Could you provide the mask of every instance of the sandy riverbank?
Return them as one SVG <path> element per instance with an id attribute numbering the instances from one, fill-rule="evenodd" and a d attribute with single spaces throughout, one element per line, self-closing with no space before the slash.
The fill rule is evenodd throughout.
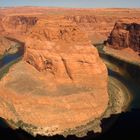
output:
<path id="1" fill-rule="evenodd" d="M 114 114 L 118 114 L 125 111 L 128 107 L 131 101 L 132 97 L 128 90 L 123 83 L 118 80 L 117 79 L 110 76 L 109 77 L 109 82 L 108 86 L 109 92 L 109 100 L 108 107 L 101 117 L 87 123 L 86 125 L 80 126 L 72 130 L 69 130 L 62 134 L 65 136 L 70 135 L 68 134 L 79 136 L 77 137 L 82 137 L 86 135 L 89 131 L 94 131 L 94 133 L 101 133 L 103 131 L 107 131 L 107 129 L 109 129 L 116 119 L 117 118 L 111 120 L 108 125 L 109 126 L 105 126 L 106 128 L 106 130 L 102 130 L 101 125 L 101 120 L 105 118 L 109 118 L 110 116 Z"/>
<path id="2" fill-rule="evenodd" d="M 73 129 L 68 129 L 64 132 L 62 132 L 62 135 L 66 136 L 72 134 L 70 135 L 75 135 L 81 137 L 87 134 L 88 131 L 100 132 L 102 131 L 100 126 L 101 124 L 101 120 L 104 118 L 108 118 L 113 114 L 118 114 L 125 110 L 127 108 L 130 102 L 130 99 L 129 92 L 125 86 L 118 80 L 112 77 L 109 77 L 109 85 L 108 83 L 109 95 L 110 99 L 109 100 L 108 106 L 106 110 L 102 115 L 102 116 L 96 119 L 91 118 L 87 124 L 83 124 L 82 126 L 79 126 Z M 26 125 L 25 127 L 23 123 L 23 129 L 30 133 L 34 128 L 30 127 L 30 125 Z M 42 129 L 38 128 L 36 129 L 35 127 L 36 131 L 43 131 Z M 111 122 L 113 122 L 112 120 Z"/>
<path id="3" fill-rule="evenodd" d="M 131 100 L 131 95 L 128 90 L 123 83 L 118 80 L 117 79 L 110 76 L 109 77 L 108 85 L 109 101 L 108 106 L 106 110 L 102 115 L 102 116 L 96 119 L 91 118 L 87 124 L 83 124 L 82 126 L 79 126 L 74 129 L 67 129 L 64 133 L 63 131 L 60 135 L 66 136 L 71 135 L 75 135 L 79 137 L 81 137 L 86 136 L 89 131 L 94 131 L 94 133 L 101 133 L 102 131 L 105 132 L 111 127 L 116 120 L 116 118 L 114 119 L 110 119 L 109 123 L 106 125 L 104 130 L 102 130 L 101 126 L 101 122 L 104 118 L 108 118 L 109 119 L 112 114 L 119 114 L 127 109 Z M 26 125 L 26 123 L 24 128 L 24 124 L 22 125 L 24 130 L 30 133 L 30 132 L 32 132 L 34 128 L 35 127 L 30 127 L 30 125 Z M 36 130 L 34 131 L 43 131 L 42 129 L 36 128 L 35 128 Z M 34 134 L 31 133 L 33 135 L 35 136 L 35 132 Z M 12 124 L 11 125 L 12 127 Z"/>

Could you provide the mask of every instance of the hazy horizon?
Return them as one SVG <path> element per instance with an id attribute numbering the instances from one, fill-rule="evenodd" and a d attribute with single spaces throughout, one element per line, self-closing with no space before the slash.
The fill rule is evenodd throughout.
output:
<path id="1" fill-rule="evenodd" d="M 5 0 L 1 0 L 0 3 L 0 7 L 6 7 L 23 6 L 40 6 L 53 7 L 57 7 L 74 8 L 140 8 L 140 0 L 122 0 L 91 0 L 23 0 L 25 1 L 19 0 L 11 0 L 13 1 Z"/>

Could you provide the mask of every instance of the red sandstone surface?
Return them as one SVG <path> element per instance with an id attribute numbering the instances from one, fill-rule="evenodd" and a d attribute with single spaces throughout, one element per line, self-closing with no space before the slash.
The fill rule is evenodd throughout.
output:
<path id="1" fill-rule="evenodd" d="M 117 22 L 115 25 L 113 30 L 112 31 L 108 40 L 109 44 L 114 48 L 119 49 L 127 48 L 129 47 L 133 49 L 135 51 L 140 52 L 140 39 L 139 41 L 140 35 L 140 21 L 131 21 L 126 22 Z"/>
<path id="2" fill-rule="evenodd" d="M 16 42 L 10 40 L 2 36 L 0 36 L 0 56 L 4 55 L 6 52 L 10 51 L 10 49 L 12 49 L 16 44 Z"/>
<path id="3" fill-rule="evenodd" d="M 5 30 L 8 34 L 12 33 L 12 37 L 14 32 L 16 32 L 16 36 L 18 31 L 20 34 L 15 37 L 19 37 L 21 33 L 24 33 L 31 27 L 35 24 L 38 19 L 46 19 L 50 16 L 57 17 L 61 17 L 68 20 L 75 22 L 81 28 L 86 31 L 92 43 L 97 43 L 102 42 L 107 39 L 110 33 L 113 28 L 115 23 L 119 20 L 124 20 L 124 19 L 132 21 L 140 18 L 140 9 L 89 9 L 71 9 L 59 8 L 55 8 L 35 7 L 37 8 L 31 7 L 18 7 L 14 8 L 6 8 L 0 9 L 0 25 L 3 24 L 0 27 L 1 30 Z"/>
<path id="4" fill-rule="evenodd" d="M 9 37 L 25 42 L 25 51 L 23 60 L 11 67 L 8 73 L 0 80 L 0 96 L 1 101 L 0 116 L 10 121 L 10 124 L 16 124 L 16 127 L 22 127 L 27 131 L 34 135 L 38 134 L 45 135 L 65 134 L 68 130 L 74 130 L 78 127 L 84 126 L 91 121 L 101 117 L 107 108 L 109 99 L 107 91 L 108 78 L 107 77 L 107 70 L 105 65 L 99 57 L 97 50 L 92 45 L 86 32 L 78 25 L 74 22 L 65 18 L 62 15 L 58 16 L 53 16 L 49 15 L 47 18 L 42 16 L 36 17 L 29 15 L 7 15 L 2 18 L 2 23 L 4 30 L 2 34 Z"/>
<path id="5" fill-rule="evenodd" d="M 70 129 L 72 130 L 98 118 L 104 113 L 108 105 L 108 101 L 109 99 L 107 91 L 108 86 L 107 71 L 105 66 L 99 57 L 97 50 L 92 45 L 92 43 L 98 43 L 106 40 L 116 21 L 123 19 L 136 20 L 140 18 L 140 9 L 66 9 L 52 8 L 54 9 L 37 7 L 18 7 L 16 8 L 6 8 L 0 9 L 0 34 L 4 36 L 18 40 L 25 43 L 25 52 L 23 60 L 12 67 L 6 76 L 3 77 L 0 82 L 0 101 L 0 116 L 8 120 L 12 120 L 13 123 L 20 126 L 26 124 L 23 129 L 34 134 L 48 135 L 61 134 Z"/>
<path id="6" fill-rule="evenodd" d="M 117 56 L 121 58 L 132 62 L 136 62 L 140 63 L 140 56 L 139 58 L 140 50 L 140 20 L 132 20 L 134 21 L 127 20 L 123 20 L 125 21 L 117 22 L 115 25 L 108 39 L 108 44 L 106 48 L 105 49 L 106 52 L 115 56 Z"/>

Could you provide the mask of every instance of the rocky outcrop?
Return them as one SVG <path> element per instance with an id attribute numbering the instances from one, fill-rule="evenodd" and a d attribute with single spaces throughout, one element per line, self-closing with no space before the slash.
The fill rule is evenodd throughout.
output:
<path id="1" fill-rule="evenodd" d="M 21 15 L 15 15 L 11 16 L 7 16 L 3 17 L 2 22 L 1 20 L 2 24 L 1 22 L 3 28 L 5 32 L 10 33 L 15 33 L 19 34 L 17 33 L 23 34 L 27 33 L 30 28 L 35 25 L 38 19 L 36 18 L 38 17 L 31 16 L 25 15 L 27 16 Z"/>
<path id="2" fill-rule="evenodd" d="M 89 84 L 90 85 L 93 78 L 94 80 L 94 74 L 101 73 L 104 71 L 106 74 L 106 69 L 104 65 L 100 59 L 96 50 L 91 44 L 87 36 L 76 24 L 63 19 L 51 19 L 53 18 L 46 20 L 41 20 L 33 27 L 27 40 L 26 41 L 26 49 L 24 57 L 24 60 L 35 67 L 35 68 L 41 72 L 47 72 L 46 77 L 52 78 L 53 79 L 57 79 L 59 82 L 66 83 L 66 81 L 70 81 L 77 82 L 78 85 L 85 86 Z M 87 81 L 84 80 L 87 79 Z"/>
<path id="3" fill-rule="evenodd" d="M 107 74 L 107 70 L 101 59 L 99 57 L 97 50 L 91 44 L 85 32 L 80 29 L 75 23 L 59 18 L 50 17 L 47 20 L 41 19 L 37 22 L 35 26 L 31 28 L 25 43 L 25 48 L 24 61 L 22 61 L 13 66 L 5 77 L 3 77 L 0 83 L 1 90 L 0 91 L 0 116 L 6 119 L 7 121 L 12 127 L 16 128 L 20 127 L 33 135 L 37 135 L 37 134 L 49 136 L 58 134 L 66 136 L 72 134 L 82 136 L 90 130 L 101 131 L 100 125 L 100 121 L 96 122 L 96 118 L 100 118 L 107 108 L 109 99 L 107 89 L 108 83 Z M 91 121 L 90 127 L 87 125 Z M 95 124 L 91 123 L 95 121 Z"/>
<path id="4" fill-rule="evenodd" d="M 139 53 L 140 53 L 140 24 L 138 23 L 121 22 L 117 22 L 115 25 L 113 30 L 112 31 L 108 40 L 109 45 L 113 48 L 118 49 L 130 48 Z"/>
<path id="5" fill-rule="evenodd" d="M 0 26 L 0 29 L 3 25 L 6 31 L 12 33 L 10 32 L 17 34 L 17 32 L 20 32 L 17 37 L 22 33 L 28 32 L 28 29 L 31 27 L 41 18 L 47 19 L 49 17 L 47 16 L 58 17 L 63 17 L 63 18 L 76 23 L 79 27 L 84 29 L 87 33 L 89 38 L 92 42 L 93 44 L 100 43 L 107 39 L 110 33 L 113 28 L 115 23 L 119 20 L 126 19 L 132 21 L 133 21 L 140 18 L 140 10 L 138 9 L 71 9 L 59 8 L 35 7 L 37 8 L 31 7 L 17 7 L 15 8 L 10 8 L 0 9 L 0 13 L 2 16 L 2 26 Z"/>
<path id="6" fill-rule="evenodd" d="M 0 14 L 0 32 L 3 32 L 4 30 L 2 24 L 2 18 Z"/>
<path id="7" fill-rule="evenodd" d="M 6 38 L 2 36 L 0 36 L 0 56 L 2 56 L 7 53 L 8 53 L 12 50 L 16 48 L 17 44 L 17 43 Z"/>
<path id="8" fill-rule="evenodd" d="M 99 43 L 105 41 L 107 37 L 111 31 L 116 19 L 114 17 L 100 16 L 93 13 L 93 15 L 88 14 L 86 15 L 74 15 L 70 16 L 70 15 L 65 17 L 65 19 L 67 19 L 74 22 L 80 27 L 84 29 L 87 33 L 89 38 L 92 42 L 93 43 Z"/>
<path id="9" fill-rule="evenodd" d="M 7 8 L 1 11 L 2 16 L 1 21 L 2 27 L 4 30 L 2 34 L 9 37 L 11 35 L 19 41 L 19 37 L 25 41 L 25 53 L 22 61 L 14 65 L 0 81 L 0 117 L 4 118 L 12 127 L 16 128 L 20 127 L 33 135 L 54 135 L 58 134 L 66 136 L 70 134 L 82 135 L 92 130 L 96 131 L 101 131 L 99 120 L 107 108 L 109 99 L 108 94 L 108 85 L 107 70 L 104 64 L 99 57 L 97 50 L 92 46 L 91 42 L 99 42 L 105 39 L 112 28 L 116 20 L 123 18 L 129 13 L 129 18 L 139 18 L 139 15 L 137 15 L 128 9 L 122 10 L 92 9 L 87 10 L 79 9 L 59 9 L 33 8 L 26 8 L 24 7 L 20 8 Z M 117 12 L 117 16 L 113 15 Z M 139 10 L 135 12 L 140 13 Z"/>
<path id="10" fill-rule="evenodd" d="M 36 66 L 37 69 L 41 71 L 45 70 L 45 66 L 47 63 L 47 58 L 45 62 L 45 58 L 42 53 L 44 52 L 44 56 L 45 55 L 45 50 L 47 54 L 54 53 L 58 54 L 60 57 L 61 60 L 61 54 L 64 54 L 71 55 L 71 53 L 77 54 L 77 49 L 79 54 L 82 53 L 87 50 L 86 49 L 85 47 L 90 45 L 90 42 L 87 37 L 85 33 L 81 31 L 77 25 L 73 23 L 66 20 L 60 19 L 51 19 L 49 20 L 40 20 L 34 28 L 32 28 L 32 29 L 27 40 L 26 41 L 26 48 L 25 57 L 26 61 L 27 61 L 35 66 Z M 33 51 L 34 54 L 34 51 L 39 52 L 40 50 L 40 55 L 39 59 L 35 55 L 35 57 L 31 56 Z M 36 57 L 38 59 L 39 62 L 36 61 Z M 90 48 L 88 47 L 88 49 L 92 49 Z"/>

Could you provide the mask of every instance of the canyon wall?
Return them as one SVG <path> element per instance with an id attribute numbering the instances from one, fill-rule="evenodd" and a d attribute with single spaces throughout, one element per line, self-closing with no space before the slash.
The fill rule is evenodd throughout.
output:
<path id="1" fill-rule="evenodd" d="M 55 8 L 43 8 L 39 7 L 35 8 L 31 7 L 25 7 L 17 8 L 19 7 L 15 8 L 10 8 L 0 9 L 1 15 L 0 25 L 2 24 L 1 28 L 7 32 L 8 34 L 12 33 L 19 34 L 18 36 L 29 31 L 30 28 L 35 25 L 38 19 L 46 19 L 51 16 L 56 17 L 60 17 L 70 21 L 74 22 L 87 33 L 89 38 L 92 42 L 93 44 L 100 43 L 106 40 L 114 26 L 114 25 L 117 21 L 125 19 L 130 20 L 132 21 L 140 18 L 140 10 L 138 9 L 75 9 Z"/>
<path id="2" fill-rule="evenodd" d="M 22 34 L 27 33 L 30 28 L 35 25 L 37 21 L 37 17 L 23 16 L 25 15 L 21 16 L 16 15 L 14 16 L 7 16 L 3 18 L 1 22 L 2 26 L 5 31 L 5 32 L 9 32 Z"/>
<path id="3" fill-rule="evenodd" d="M 46 19 L 40 17 L 34 26 L 32 26 L 26 35 L 25 44 L 25 51 L 23 60 L 11 67 L 8 73 L 0 81 L 0 97 L 2 98 L 2 102 L 0 102 L 0 116 L 6 119 L 10 124 L 23 129 L 33 135 L 39 134 L 48 136 L 57 134 L 66 136 L 70 134 L 74 134 L 82 136 L 86 134 L 90 130 L 101 131 L 100 125 L 100 118 L 105 112 L 108 105 L 109 98 L 108 91 L 108 83 L 107 68 L 100 58 L 96 49 L 91 43 L 86 32 L 74 22 L 64 19 L 64 17 L 51 16 Z M 90 125 L 90 122 L 95 120 L 95 124 Z M 97 117 L 99 121 L 96 122 Z"/>
<path id="4" fill-rule="evenodd" d="M 91 81 L 94 79 L 94 74 L 101 73 L 106 73 L 106 69 L 99 57 L 97 51 L 94 47 L 92 47 L 91 41 L 89 41 L 87 34 L 78 27 L 77 24 L 73 23 L 73 22 L 58 18 L 49 18 L 51 19 L 37 21 L 39 22 L 34 26 L 30 32 L 26 41 L 25 47 L 26 49 L 24 57 L 24 60 L 35 67 L 35 68 L 41 72 L 47 72 L 46 76 L 53 78 L 51 79 L 56 79 L 60 81 L 65 83 L 70 80 L 79 82 L 79 85 L 84 86 L 90 84 L 92 85 Z"/>
<path id="5" fill-rule="evenodd" d="M 109 45 L 113 48 L 118 49 L 130 48 L 139 53 L 140 53 L 140 26 L 139 22 L 137 23 L 131 22 L 133 23 L 129 22 L 117 22 L 115 25 L 113 30 L 112 31 L 108 40 Z"/>
<path id="6" fill-rule="evenodd" d="M 99 43 L 104 41 L 109 34 L 109 33 L 112 29 L 113 25 L 114 24 L 116 19 L 112 17 L 102 16 L 98 16 L 97 14 L 97 16 L 93 14 L 94 15 L 90 15 L 86 14 L 88 15 L 76 15 L 70 16 L 70 15 L 65 17 L 65 19 L 67 19 L 76 23 L 79 27 L 83 28 L 85 32 L 87 32 L 89 38 L 92 42 L 93 43 Z"/>
<path id="7" fill-rule="evenodd" d="M 14 49 L 17 44 L 15 41 L 12 41 L 2 36 L 0 36 L 0 56 L 2 56 L 7 53 L 11 51 L 10 50 Z"/>
<path id="8" fill-rule="evenodd" d="M 0 35 L 18 40 L 25 43 L 25 51 L 23 60 L 11 67 L 9 71 L 0 81 L 0 88 L 1 86 L 0 95 L 1 99 L 0 106 L 0 116 L 6 119 L 10 124 L 23 129 L 33 135 L 47 135 L 47 136 L 59 134 L 64 135 L 85 133 L 92 130 L 101 131 L 100 125 L 100 121 L 96 122 L 97 117 L 100 120 L 107 108 L 109 99 L 108 90 L 108 81 L 107 68 L 100 58 L 96 49 L 92 44 L 102 42 L 107 39 L 108 34 L 112 29 L 116 21 L 126 17 L 130 19 L 139 18 L 140 9 L 62 9 L 56 8 L 52 9 L 48 8 L 20 7 L 15 8 L 6 8 L 0 9 L 0 20 L 1 30 Z M 93 123 L 94 126 L 87 126 Z"/>

